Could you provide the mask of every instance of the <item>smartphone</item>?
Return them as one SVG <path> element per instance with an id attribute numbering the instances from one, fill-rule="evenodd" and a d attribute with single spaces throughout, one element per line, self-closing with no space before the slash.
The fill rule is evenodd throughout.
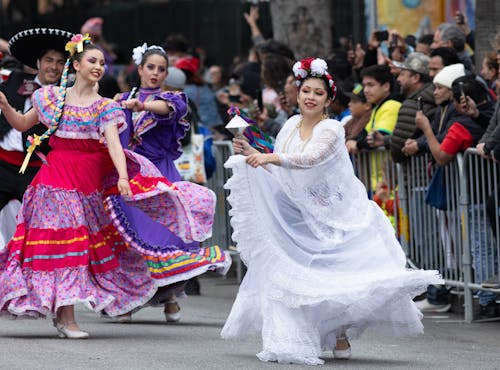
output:
<path id="1" fill-rule="evenodd" d="M 457 20 L 457 24 L 462 25 L 466 22 L 465 21 L 463 13 L 459 12 L 457 12 L 456 16 Z"/>
<path id="2" fill-rule="evenodd" d="M 388 40 L 389 34 L 390 33 L 386 30 L 384 31 L 376 31 L 374 34 L 375 39 L 380 42 Z"/>
<path id="3" fill-rule="evenodd" d="M 398 43 L 398 38 L 397 34 L 392 34 L 391 39 L 391 45 L 392 47 L 396 47 Z"/>
<path id="4" fill-rule="evenodd" d="M 422 111 L 423 107 L 422 98 L 421 96 L 418 96 L 417 101 L 417 111 Z"/>
<path id="5" fill-rule="evenodd" d="M 465 94 L 463 86 L 464 85 L 462 81 L 459 82 L 460 95 L 465 98 Z"/>
<path id="6" fill-rule="evenodd" d="M 466 96 L 464 90 L 464 84 L 461 80 L 458 84 L 459 84 L 460 94 L 465 100 L 466 106 L 466 110 L 468 107 Z"/>
<path id="7" fill-rule="evenodd" d="M 263 102 L 262 95 L 262 91 L 261 89 L 257 89 L 257 99 L 258 107 L 261 112 L 263 112 L 264 107 Z"/>

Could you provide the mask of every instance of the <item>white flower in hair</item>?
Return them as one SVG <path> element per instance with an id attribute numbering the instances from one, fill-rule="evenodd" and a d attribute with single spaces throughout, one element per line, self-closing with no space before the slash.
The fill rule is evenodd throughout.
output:
<path id="1" fill-rule="evenodd" d="M 295 76 L 297 78 L 305 78 L 307 75 L 307 71 L 302 68 L 302 66 L 300 62 L 296 62 L 293 66 L 292 68 Z"/>
<path id="2" fill-rule="evenodd" d="M 327 64 L 323 59 L 317 58 L 311 62 L 311 73 L 314 75 L 319 75 L 321 76 L 325 74 L 327 70 Z"/>
<path id="3" fill-rule="evenodd" d="M 141 46 L 139 46 L 133 49 L 133 53 L 132 58 L 137 66 L 141 64 L 143 55 L 145 53 L 148 48 L 147 45 L 147 43 L 145 43 Z"/>

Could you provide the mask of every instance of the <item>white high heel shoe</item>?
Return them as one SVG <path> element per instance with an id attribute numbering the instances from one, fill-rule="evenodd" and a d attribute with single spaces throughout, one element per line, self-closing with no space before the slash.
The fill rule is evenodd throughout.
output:
<path id="1" fill-rule="evenodd" d="M 131 323 L 132 321 L 132 315 L 130 312 L 125 314 L 117 316 L 114 319 L 114 321 L 118 323 Z"/>
<path id="2" fill-rule="evenodd" d="M 53 323 L 57 331 L 60 338 L 75 339 L 85 339 L 89 338 L 89 333 L 79 330 L 70 330 L 67 325 L 76 324 L 74 321 L 63 324 L 54 319 Z"/>
<path id="3" fill-rule="evenodd" d="M 338 337 L 336 342 L 340 341 L 344 341 L 347 343 L 348 347 L 347 349 L 340 350 L 336 348 L 333 349 L 333 352 L 334 358 L 342 360 L 346 360 L 350 359 L 351 355 L 351 348 L 350 344 L 347 339 L 347 337 L 343 336 L 345 337 Z"/>
<path id="4" fill-rule="evenodd" d="M 179 305 L 177 301 L 169 301 L 164 304 L 176 304 L 179 311 L 172 313 L 164 312 L 165 316 L 167 322 L 176 322 L 180 321 L 181 317 L 180 309 Z"/>

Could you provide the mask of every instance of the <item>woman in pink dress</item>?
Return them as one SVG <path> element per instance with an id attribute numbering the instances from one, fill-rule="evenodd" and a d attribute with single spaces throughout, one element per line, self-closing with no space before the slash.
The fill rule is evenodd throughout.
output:
<path id="1" fill-rule="evenodd" d="M 119 193 L 125 201 L 138 207 L 187 241 L 203 238 L 211 232 L 214 194 L 202 187 L 187 183 L 172 184 L 160 174 L 154 165 L 142 156 L 122 150 L 118 134 L 126 127 L 124 113 L 117 102 L 97 95 L 97 84 L 104 74 L 104 54 L 85 37 L 77 34 L 67 46 L 72 56 L 66 63 L 60 87 L 43 87 L 32 95 L 34 109 L 23 115 L 15 111 L 8 103 L 4 95 L 0 93 L 0 108 L 12 126 L 21 131 L 26 130 L 40 121 L 49 127 L 43 136 L 31 138 L 30 154 L 42 140 L 49 137 L 52 149 L 41 169 L 25 193 L 14 237 L 0 255 L 0 313 L 16 316 L 39 317 L 51 316 L 60 337 L 85 339 L 90 335 L 80 329 L 75 321 L 74 304 L 82 303 L 92 310 L 112 316 L 121 315 L 147 303 L 157 290 L 157 283 L 152 279 L 142 256 L 127 247 L 104 207 L 104 196 Z M 69 64 L 77 71 L 74 87 L 66 88 Z M 184 197 L 184 189 L 189 189 L 189 197 Z"/>

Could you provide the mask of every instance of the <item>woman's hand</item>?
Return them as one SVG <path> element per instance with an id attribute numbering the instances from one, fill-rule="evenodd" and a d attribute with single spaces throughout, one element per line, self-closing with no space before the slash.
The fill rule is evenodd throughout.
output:
<path id="1" fill-rule="evenodd" d="M 135 99 L 125 100 L 121 102 L 121 106 L 124 108 L 129 109 L 135 112 L 143 111 L 145 109 L 144 104 L 137 99 L 133 98 Z"/>
<path id="2" fill-rule="evenodd" d="M 474 100 L 468 96 L 461 96 L 460 99 L 460 106 L 462 110 L 463 114 L 467 115 L 473 118 L 477 118 L 478 117 L 480 113 Z"/>
<path id="3" fill-rule="evenodd" d="M 259 153 L 258 150 L 257 150 L 250 145 L 244 136 L 239 136 L 233 139 L 233 146 L 235 154 L 240 154 L 246 156 Z"/>
<path id="4" fill-rule="evenodd" d="M 130 187 L 129 180 L 124 178 L 119 178 L 117 185 L 119 192 L 122 195 L 132 196 L 133 195 Z"/>
<path id="5" fill-rule="evenodd" d="M 246 158 L 246 162 L 251 166 L 255 168 L 266 164 L 269 163 L 270 154 L 260 153 L 255 153 L 250 155 Z"/>

